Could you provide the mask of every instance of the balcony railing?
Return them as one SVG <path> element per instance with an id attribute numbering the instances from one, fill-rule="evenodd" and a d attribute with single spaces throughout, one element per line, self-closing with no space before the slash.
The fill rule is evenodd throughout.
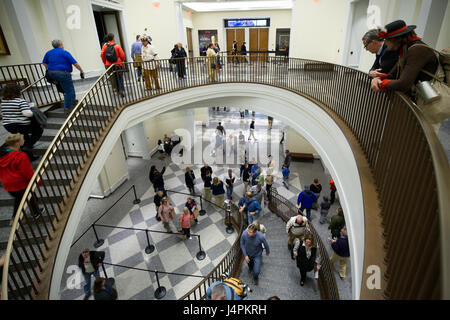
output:
<path id="1" fill-rule="evenodd" d="M 238 68 L 222 59 L 222 68 L 216 82 L 207 79 L 209 61 L 205 58 L 186 59 L 187 79 L 180 81 L 171 71 L 169 60 L 158 60 L 158 73 L 161 90 L 146 90 L 138 80 L 133 63 L 124 63 L 121 70 L 113 72 L 112 67 L 94 83 L 62 126 L 41 161 L 26 191 L 14 220 L 6 252 L 6 258 L 2 280 L 2 299 L 48 299 L 51 278 L 60 241 L 76 198 L 86 175 L 100 147 L 122 110 L 128 106 L 162 94 L 199 86 L 232 82 L 264 84 L 286 89 L 308 98 L 329 114 L 357 143 L 366 157 L 357 161 L 366 161 L 370 169 L 369 176 L 374 182 L 378 198 L 365 199 L 365 215 L 381 215 L 384 231 L 378 242 L 384 244 L 384 251 L 377 258 L 379 264 L 385 266 L 383 295 L 378 298 L 450 298 L 449 253 L 450 236 L 449 201 L 450 188 L 448 163 L 437 137 L 416 106 L 403 95 L 396 93 L 378 93 L 370 90 L 370 81 L 366 74 L 347 67 L 316 61 L 263 55 L 263 57 Z M 126 94 L 122 98 L 114 92 L 110 83 L 117 75 L 123 78 Z M 31 201 L 37 200 L 45 206 L 45 213 L 36 219 L 30 213 Z M 233 246 L 222 269 L 234 265 L 239 248 Z M 203 291 L 197 291 L 193 299 L 203 296 Z M 68 184 L 54 183 L 63 178 Z M 371 249 L 366 242 L 366 252 Z M 410 244 L 413 236 L 415 245 Z M 225 270 L 217 270 L 218 275 Z M 67 163 L 75 164 L 75 168 Z"/>

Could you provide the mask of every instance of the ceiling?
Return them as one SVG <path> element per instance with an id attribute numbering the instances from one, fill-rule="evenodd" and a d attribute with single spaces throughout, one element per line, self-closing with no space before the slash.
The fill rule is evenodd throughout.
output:
<path id="1" fill-rule="evenodd" d="M 188 10 L 195 12 L 227 11 L 269 10 L 286 9 L 292 9 L 292 0 L 176 0 L 180 3 Z"/>

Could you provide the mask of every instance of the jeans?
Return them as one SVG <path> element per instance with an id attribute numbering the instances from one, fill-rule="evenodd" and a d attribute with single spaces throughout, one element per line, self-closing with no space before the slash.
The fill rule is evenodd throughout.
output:
<path id="1" fill-rule="evenodd" d="M 259 256 L 253 257 L 249 257 L 250 261 L 248 264 L 249 268 L 249 270 L 253 272 L 253 277 L 255 280 L 258 279 L 260 273 L 261 267 L 262 257 L 260 254 Z"/>
<path id="2" fill-rule="evenodd" d="M 67 72 L 49 72 L 49 78 L 54 80 L 58 82 L 64 91 L 64 108 L 69 109 L 73 108 L 73 103 L 76 99 L 74 86 L 73 83 L 71 73 Z"/>
<path id="3" fill-rule="evenodd" d="M 85 295 L 90 295 L 91 289 L 91 277 L 93 274 L 96 279 L 100 277 L 100 275 L 99 270 L 98 270 L 91 273 L 83 273 L 84 278 L 86 283 L 84 287 L 84 291 Z"/>
<path id="4" fill-rule="evenodd" d="M 114 73 L 114 77 L 118 91 L 124 91 L 123 75 L 121 71 L 117 71 L 115 72 Z"/>
<path id="5" fill-rule="evenodd" d="M 233 187 L 229 187 L 225 188 L 227 189 L 227 198 L 231 200 L 232 200 Z"/>
<path id="6" fill-rule="evenodd" d="M 250 225 L 253 221 L 258 220 L 259 215 L 260 214 L 256 213 L 253 215 L 252 216 L 249 212 L 248 215 L 248 225 Z"/>
<path id="7" fill-rule="evenodd" d="M 137 74 L 138 78 L 141 78 L 142 74 L 142 67 L 137 67 Z"/>
<path id="8" fill-rule="evenodd" d="M 306 208 L 302 206 L 301 206 L 299 210 L 300 212 L 304 212 L 302 211 L 306 210 L 306 217 L 309 221 L 310 220 L 311 214 L 311 208 Z"/>
<path id="9" fill-rule="evenodd" d="M 242 165 L 240 167 L 240 176 L 241 178 L 245 169 L 245 167 L 246 166 Z"/>

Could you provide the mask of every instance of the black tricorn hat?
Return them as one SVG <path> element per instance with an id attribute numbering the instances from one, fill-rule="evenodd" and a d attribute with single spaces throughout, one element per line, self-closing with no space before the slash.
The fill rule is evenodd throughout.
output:
<path id="1" fill-rule="evenodd" d="M 413 25 L 407 26 L 404 20 L 397 20 L 395 21 L 390 23 L 385 26 L 386 31 L 382 31 L 378 33 L 379 38 L 388 39 L 398 37 L 406 34 L 410 32 L 416 28 L 416 25 Z"/>

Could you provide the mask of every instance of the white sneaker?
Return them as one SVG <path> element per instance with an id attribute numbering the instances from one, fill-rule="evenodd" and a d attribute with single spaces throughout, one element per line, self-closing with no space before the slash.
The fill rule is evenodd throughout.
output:
<path id="1" fill-rule="evenodd" d="M 191 240 L 193 238 L 190 236 L 189 235 L 188 240 Z"/>

